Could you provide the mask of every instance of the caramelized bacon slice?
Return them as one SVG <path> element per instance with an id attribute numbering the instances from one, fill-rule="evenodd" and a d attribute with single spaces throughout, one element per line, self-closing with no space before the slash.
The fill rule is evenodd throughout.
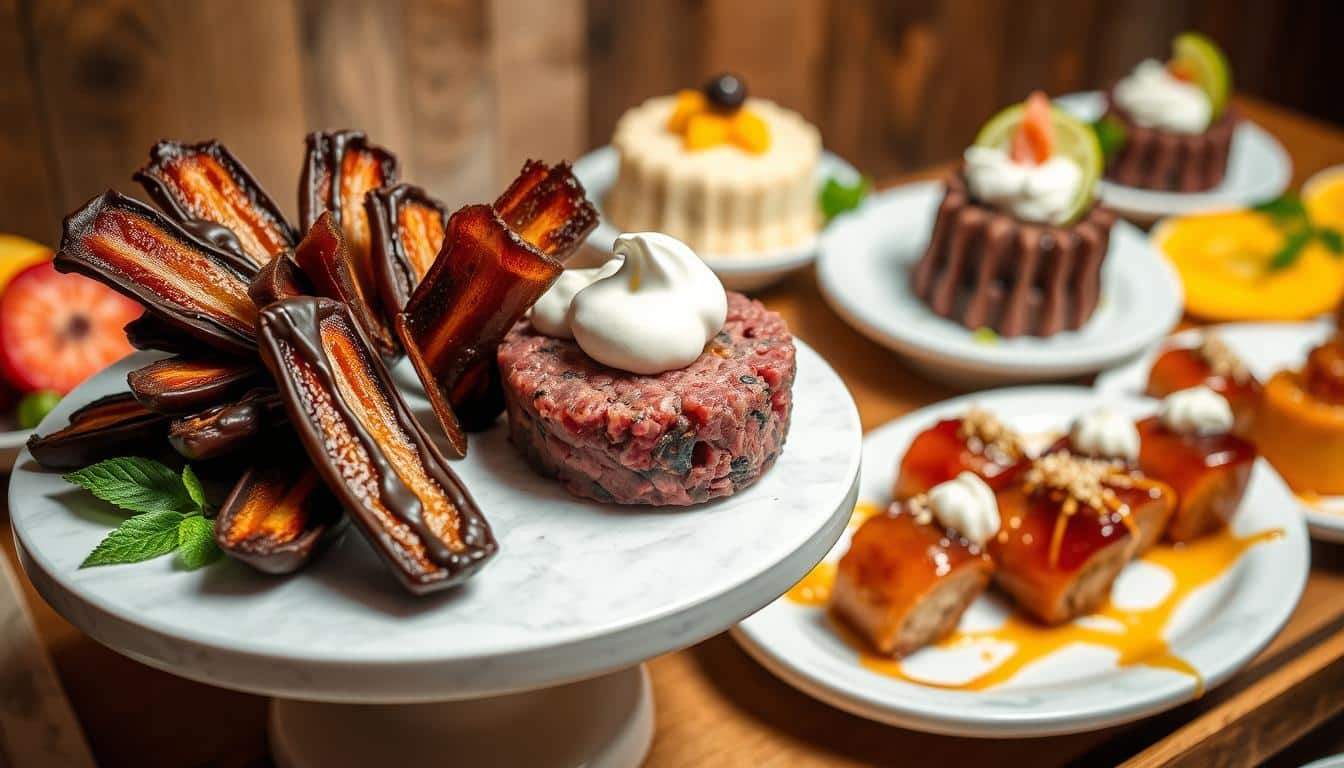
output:
<path id="1" fill-rule="evenodd" d="M 285 421 L 284 407 L 277 392 L 267 389 L 256 389 L 247 393 L 238 401 L 208 408 L 198 413 L 173 420 L 168 430 L 168 441 L 179 454 L 191 460 L 204 460 L 237 453 L 255 446 L 258 438 Z"/>
<path id="2" fill-rule="evenodd" d="M 278 252 L 293 246 L 297 238 L 279 208 L 245 167 L 218 141 L 189 144 L 162 139 L 151 148 L 149 162 L 133 175 L 154 201 L 180 223 L 196 221 L 212 222 L 227 229 L 235 239 L 241 251 L 255 268 L 265 264 Z"/>
<path id="3" fill-rule="evenodd" d="M 598 223 L 598 212 L 586 197 L 584 188 L 574 175 L 568 162 L 562 162 L 551 168 L 541 161 L 528 160 L 517 178 L 495 202 L 494 209 L 512 229 L 542 252 L 562 262 L 574 252 Z"/>
<path id="4" fill-rule="evenodd" d="M 462 208 L 450 217 L 443 250 L 397 320 L 396 329 L 453 446 L 465 454 L 466 443 L 460 429 L 484 429 L 505 409 L 495 354 L 499 341 L 561 274 L 564 266 L 516 236 L 488 205 L 475 205 Z"/>
<path id="5" fill-rule="evenodd" d="M 354 286 L 361 300 L 380 318 L 381 305 L 370 248 L 370 226 L 364 203 L 366 192 L 381 187 L 392 186 L 397 182 L 398 166 L 395 156 L 385 149 L 369 142 L 363 132 L 346 130 L 333 132 L 314 132 L 306 137 L 306 157 L 300 181 L 300 212 L 302 227 L 305 232 L 312 228 L 324 211 L 330 211 L 345 237 L 350 253 Z"/>
<path id="6" fill-rule="evenodd" d="M 175 356 L 157 361 L 129 373 L 127 379 L 133 394 L 140 403 L 151 410 L 162 413 L 186 413 L 218 404 L 244 391 L 265 374 L 264 370 L 250 362 L 227 359 L 215 360 Z"/>
<path id="7" fill-rule="evenodd" d="M 192 236 L 149 206 L 109 190 L 66 218 L 61 245 L 53 263 L 60 272 L 81 272 L 142 303 L 151 314 L 172 328 L 224 352 L 250 353 L 255 347 L 256 308 L 248 296 L 244 279 L 230 266 L 227 253 Z"/>
<path id="8" fill-rule="evenodd" d="M 333 215 L 325 211 L 309 230 L 295 252 L 295 259 L 299 268 L 312 284 L 315 295 L 338 300 L 349 306 L 357 321 L 368 335 L 383 358 L 390 361 L 400 356 L 400 348 L 391 332 L 367 302 L 358 287 L 355 265 L 347 242 Z"/>
<path id="9" fill-rule="evenodd" d="M 288 251 L 280 252 L 254 276 L 248 285 L 248 294 L 259 309 L 275 301 L 296 296 L 313 294 L 311 283 L 295 263 L 293 253 Z"/>
<path id="10" fill-rule="evenodd" d="M 74 411 L 66 427 L 48 435 L 30 437 L 27 446 L 34 459 L 46 469 L 71 469 L 80 468 L 110 457 L 146 452 L 159 453 L 170 417 L 150 411 L 139 403 L 129 391 L 100 398 Z"/>
<path id="11" fill-rule="evenodd" d="M 215 524 L 215 539 L 222 551 L 262 572 L 273 574 L 291 573 L 304 566 L 344 531 L 345 521 L 338 505 L 297 445 L 287 456 L 277 455 L 246 470 L 219 511 Z"/>
<path id="12" fill-rule="evenodd" d="M 365 206 L 370 228 L 372 256 L 382 305 L 386 312 L 392 313 L 404 308 L 415 288 L 427 273 L 441 249 L 447 225 L 447 210 L 441 202 L 431 197 L 421 188 L 407 184 L 400 184 L 394 187 L 374 190 L 365 195 Z"/>
<path id="13" fill-rule="evenodd" d="M 409 591 L 420 594 L 461 582 L 482 566 L 495 552 L 498 545 L 473 500 L 393 386 L 388 373 L 344 305 L 327 299 L 300 297 L 274 303 L 260 312 L 261 354 L 276 379 L 289 416 L 313 464 L 354 521 Z"/>
<path id="14" fill-rule="evenodd" d="M 156 318 L 152 313 L 147 312 L 125 325 L 123 330 L 129 343 L 136 349 L 177 353 L 185 353 L 199 348 L 199 343 L 190 336 Z"/>

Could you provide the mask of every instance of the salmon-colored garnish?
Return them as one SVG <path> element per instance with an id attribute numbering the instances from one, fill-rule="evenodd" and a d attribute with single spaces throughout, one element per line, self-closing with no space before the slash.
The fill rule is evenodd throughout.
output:
<path id="1" fill-rule="evenodd" d="M 1010 150 L 1010 157 L 1014 162 L 1038 165 L 1045 163 L 1052 156 L 1054 139 L 1049 98 L 1041 91 L 1033 91 L 1027 99 L 1022 122 L 1012 139 Z"/>

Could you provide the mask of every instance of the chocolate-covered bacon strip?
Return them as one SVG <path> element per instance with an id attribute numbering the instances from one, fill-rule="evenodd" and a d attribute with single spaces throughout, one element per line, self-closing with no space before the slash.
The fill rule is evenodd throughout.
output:
<path id="1" fill-rule="evenodd" d="M 72 412 L 67 427 L 47 435 L 30 437 L 27 446 L 34 459 L 46 469 L 76 469 L 110 457 L 147 452 L 160 453 L 170 417 L 149 410 L 139 403 L 129 391 L 100 398 Z"/>
<path id="2" fill-rule="evenodd" d="M 491 531 L 467 491 L 392 385 L 391 377 L 345 306 L 329 299 L 298 297 L 277 302 L 262 310 L 260 324 L 261 354 L 278 383 L 290 420 L 315 467 L 356 524 L 406 588 L 417 595 L 461 582 L 482 566 L 498 549 Z"/>
<path id="3" fill-rule="evenodd" d="M 539 250 L 562 262 L 574 252 L 598 223 L 598 214 L 566 161 L 551 167 L 540 161 L 528 160 L 517 178 L 495 202 L 494 209 L 511 228 Z"/>
<path id="4" fill-rule="evenodd" d="M 299 447 L 295 446 L 286 456 L 278 452 L 246 470 L 219 511 L 215 523 L 215 540 L 224 553 L 265 573 L 286 575 L 303 567 L 344 531 L 345 521 L 339 506 Z"/>
<path id="5" fill-rule="evenodd" d="M 331 132 L 313 132 L 306 137 L 306 155 L 300 182 L 300 215 L 303 232 L 310 230 L 324 212 L 330 211 L 344 235 L 352 265 L 353 283 L 360 299 L 381 324 L 381 304 L 370 247 L 370 226 L 364 203 L 366 193 L 374 189 L 394 185 L 398 179 L 398 165 L 395 156 L 385 149 L 369 142 L 363 132 L 346 130 Z M 392 338 L 390 330 L 384 327 L 383 334 L 388 341 Z"/>
<path id="6" fill-rule="evenodd" d="M 275 301 L 302 295 L 313 295 L 313 286 L 296 264 L 292 251 L 280 252 L 258 272 L 249 283 L 248 294 L 259 309 Z"/>
<path id="7" fill-rule="evenodd" d="M 373 190 L 365 196 L 365 206 L 370 228 L 371 250 L 381 302 L 385 312 L 393 313 L 404 308 L 415 288 L 429 270 L 441 249 L 445 234 L 448 215 L 445 206 L 422 189 L 408 184 L 399 184 L 393 187 Z"/>
<path id="8" fill-rule="evenodd" d="M 461 430 L 484 429 L 505 409 L 495 354 L 499 341 L 563 272 L 562 264 L 524 241 L 508 227 L 489 205 L 473 205 L 458 210 L 450 218 L 443 250 L 397 320 L 396 329 L 454 448 L 465 454 L 466 442 Z"/>
<path id="9" fill-rule="evenodd" d="M 179 354 L 198 350 L 200 345 L 194 338 L 156 318 L 152 313 L 147 312 L 125 325 L 123 330 L 129 343 L 137 350 L 161 351 Z"/>
<path id="10" fill-rule="evenodd" d="M 168 441 L 179 455 L 192 460 L 205 460 L 238 453 L 257 445 L 259 438 L 287 420 L 278 392 L 268 389 L 256 389 L 247 393 L 238 401 L 210 407 L 200 412 L 173 420 L 168 429 Z"/>
<path id="11" fill-rule="evenodd" d="M 65 219 L 62 241 L 54 261 L 57 271 L 83 273 L 142 303 L 151 314 L 173 329 L 225 352 L 244 354 L 254 351 L 256 308 L 247 294 L 247 282 L 231 267 L 227 253 L 195 237 L 147 205 L 111 191 L 93 199 Z"/>
<path id="12" fill-rule="evenodd" d="M 295 252 L 295 260 L 299 269 L 312 285 L 316 295 L 337 300 L 346 304 L 385 360 L 394 360 L 400 356 L 400 347 L 395 338 L 374 310 L 364 299 L 364 295 L 358 288 L 358 278 L 349 244 L 331 212 L 324 212 L 309 230 Z"/>
<path id="13" fill-rule="evenodd" d="M 276 253 L 293 246 L 296 240 L 295 234 L 278 207 L 243 164 L 223 145 L 216 141 L 188 144 L 162 139 L 151 148 L 149 162 L 133 175 L 156 203 L 182 224 L 194 221 L 212 222 L 228 229 L 254 268 L 268 263 Z"/>
<path id="14" fill-rule="evenodd" d="M 182 356 L 176 356 L 156 361 L 129 373 L 127 379 L 132 393 L 141 404 L 153 411 L 164 413 L 187 413 L 216 405 L 245 391 L 266 375 L 264 369 L 252 362 L 227 358 L 215 360 Z"/>

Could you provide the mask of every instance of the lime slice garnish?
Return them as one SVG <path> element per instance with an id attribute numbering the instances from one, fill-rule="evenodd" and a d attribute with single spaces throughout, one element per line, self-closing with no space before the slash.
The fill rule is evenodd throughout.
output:
<path id="1" fill-rule="evenodd" d="M 1186 32 L 1173 39 L 1173 62 L 1180 71 L 1187 73 L 1194 79 L 1194 83 L 1204 91 L 1210 102 L 1213 119 L 1221 115 L 1227 103 L 1231 88 L 1230 68 L 1224 55 L 1215 42 L 1200 33 Z"/>
<path id="2" fill-rule="evenodd" d="M 1103 172 L 1104 156 L 1094 130 L 1091 126 L 1056 106 L 1051 106 L 1051 122 L 1054 134 L 1054 152 L 1072 159 L 1080 168 L 1082 175 L 1078 190 L 1065 221 L 1071 223 L 1089 210 L 1095 198 L 1095 187 Z M 976 146 L 1006 149 L 1022 121 L 1025 110 L 1025 104 L 1016 104 L 1000 111 L 981 128 L 975 140 Z"/>

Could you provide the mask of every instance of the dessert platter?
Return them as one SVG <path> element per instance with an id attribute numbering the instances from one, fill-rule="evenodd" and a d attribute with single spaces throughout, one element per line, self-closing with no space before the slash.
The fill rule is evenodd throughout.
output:
<path id="1" fill-rule="evenodd" d="M 822 148 L 820 133 L 798 114 L 765 99 L 749 98 L 742 78 L 726 74 L 713 77 L 703 88 L 651 99 L 627 111 L 617 123 L 611 142 L 575 161 L 574 173 L 590 192 L 602 215 L 588 242 L 591 247 L 607 255 L 620 231 L 660 231 L 681 239 L 697 251 L 730 290 L 760 289 L 813 262 L 817 252 L 817 235 L 829 218 L 860 202 L 866 183 L 846 161 Z"/>
<path id="2" fill-rule="evenodd" d="M 1187 32 L 1173 39 L 1171 56 L 1165 63 L 1149 58 L 1106 91 L 1070 94 L 1056 99 L 1058 105 L 1086 121 L 1096 123 L 1107 154 L 1106 172 L 1098 195 L 1109 208 L 1135 219 L 1149 222 L 1161 216 L 1256 203 L 1275 198 L 1287 188 L 1291 178 L 1291 161 L 1282 145 L 1265 130 L 1241 117 L 1228 101 L 1232 90 L 1230 66 L 1218 46 L 1202 34 Z"/>
<path id="3" fill-rule="evenodd" d="M 866 336 L 894 350 L 926 374 L 960 385 L 980 386 L 1078 376 L 1112 366 L 1166 335 L 1179 319 L 1181 308 L 1180 285 L 1169 265 L 1149 247 L 1144 234 L 1095 200 L 1095 187 L 1102 170 L 1101 151 L 1092 129 L 1055 107 L 1039 91 L 1023 103 L 1006 108 L 987 123 L 946 181 L 909 184 L 875 194 L 856 212 L 839 220 L 824 234 L 817 272 L 822 294 L 839 316 Z"/>
<path id="4" fill-rule="evenodd" d="M 874 720 L 931 732 L 974 737 L 1024 737 L 1086 731 L 1130 721 L 1176 706 L 1220 684 L 1258 653 L 1287 621 L 1305 584 L 1309 565 L 1308 538 L 1289 488 L 1236 430 L 1233 408 L 1225 397 L 1203 385 L 1177 390 L 1160 402 L 1072 387 L 1023 387 L 979 393 L 924 408 L 868 434 L 864 441 L 864 476 L 850 529 L 821 564 L 786 595 L 736 627 L 733 634 L 750 654 L 786 682 L 832 705 Z"/>
<path id="5" fill-rule="evenodd" d="M 355 130 L 308 135 L 295 227 L 238 159 L 220 143 L 159 142 L 136 177 L 158 208 L 109 190 L 68 216 L 54 267 L 93 278 L 137 304 L 125 336 L 139 350 L 77 388 L 42 421 L 11 475 L 9 504 L 20 560 L 37 590 L 66 618 L 103 644 L 147 664 L 202 682 L 272 696 L 272 751 L 280 766 L 421 764 L 448 754 L 466 764 L 626 766 L 639 763 L 652 738 L 652 697 L 640 661 L 716 634 L 774 599 L 807 573 L 842 533 L 857 492 L 861 432 L 854 402 L 838 377 L 773 311 L 723 286 L 686 243 L 658 231 L 622 234 L 612 261 L 589 271 L 563 264 L 597 223 L 597 212 L 568 165 L 530 161 L 497 200 L 450 211 L 424 191 L 400 181 L 396 157 Z"/>
<path id="6" fill-rule="evenodd" d="M 1183 331 L 1130 363 L 1097 377 L 1097 390 L 1115 395 L 1159 397 L 1177 387 L 1206 383 L 1227 396 L 1237 414 L 1237 432 L 1254 442 L 1294 491 L 1313 538 L 1344 543 L 1344 488 L 1337 479 L 1344 476 L 1344 455 L 1337 447 L 1344 444 L 1344 412 L 1338 396 L 1341 371 L 1338 361 L 1341 350 L 1334 322 L 1320 320 L 1306 323 L 1233 323 Z"/>

